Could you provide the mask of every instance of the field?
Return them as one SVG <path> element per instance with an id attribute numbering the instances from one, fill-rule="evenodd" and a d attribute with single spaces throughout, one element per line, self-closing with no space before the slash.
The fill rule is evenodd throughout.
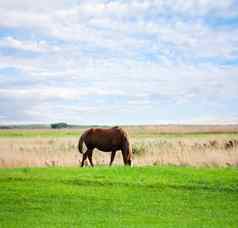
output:
<path id="1" fill-rule="evenodd" d="M 162 126 L 158 127 L 152 126 L 146 126 L 144 127 L 126 127 L 132 143 L 133 149 L 134 164 L 137 166 L 146 165 L 165 165 L 200 166 L 238 166 L 238 126 L 181 126 Z M 0 130 L 0 167 L 6 168 L 21 167 L 64 166 L 78 166 L 82 156 L 77 152 L 77 145 L 79 137 L 85 129 L 77 129 L 55 130 L 44 129 L 40 130 Z M 110 154 L 100 152 L 95 150 L 93 159 L 97 165 L 105 165 L 109 163 L 110 158 Z M 120 152 L 118 152 L 115 159 L 115 165 L 122 165 L 122 157 Z"/>
<path id="2" fill-rule="evenodd" d="M 204 126 L 199 128 L 189 127 L 127 127 L 133 149 L 133 157 L 135 168 L 123 167 L 121 153 L 117 153 L 114 166 L 107 167 L 111 155 L 95 150 L 93 158 L 97 168 L 78 168 L 82 156 L 77 152 L 77 142 L 84 129 L 49 130 L 0 130 L 0 227 L 159 227 L 238 227 L 238 129 L 231 127 L 210 127 Z"/>
<path id="3" fill-rule="evenodd" d="M 0 227 L 6 227 L 172 227 L 176 226 L 183 227 L 238 227 L 238 170 L 234 168 L 204 168 L 168 167 L 137 167 L 132 168 L 118 167 L 109 168 L 105 167 L 89 168 L 42 168 L 0 169 Z"/>

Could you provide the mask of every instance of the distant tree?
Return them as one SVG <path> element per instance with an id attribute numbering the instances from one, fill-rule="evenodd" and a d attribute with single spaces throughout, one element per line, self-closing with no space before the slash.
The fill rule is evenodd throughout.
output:
<path id="1" fill-rule="evenodd" d="M 61 123 L 55 123 L 51 124 L 51 128 L 54 129 L 67 128 L 68 126 L 68 124 L 63 122 L 59 122 Z"/>

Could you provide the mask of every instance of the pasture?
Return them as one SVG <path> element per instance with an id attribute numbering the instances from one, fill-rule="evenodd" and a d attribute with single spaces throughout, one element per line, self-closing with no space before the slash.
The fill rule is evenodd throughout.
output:
<path id="1" fill-rule="evenodd" d="M 162 167 L 156 167 L 124 167 L 68 168 L 34 168 L 0 169 L 0 227 L 8 227 L 126 227 L 238 227 L 238 168 L 199 168 L 166 166 Z"/>
<path id="2" fill-rule="evenodd" d="M 131 140 L 134 154 L 134 162 L 135 166 L 156 165 L 203 166 L 221 167 L 228 166 L 238 166 L 238 131 L 237 127 L 229 126 L 179 126 L 165 126 L 161 127 L 151 126 L 145 126 L 143 127 L 126 127 Z M 78 166 L 82 156 L 78 153 L 77 146 L 79 137 L 85 129 L 74 129 L 52 130 L 47 129 L 37 130 L 0 130 L 0 167 L 7 168 L 20 167 L 65 166 Z M 93 159 L 96 165 L 108 165 L 110 158 L 110 154 L 94 151 Z M 119 151 L 116 155 L 114 165 L 122 165 L 122 157 Z"/>
<path id="3" fill-rule="evenodd" d="M 217 128 L 189 128 L 127 127 L 132 144 L 135 168 L 123 167 L 121 152 L 117 153 L 113 167 L 107 167 L 111 155 L 96 150 L 93 157 L 96 168 L 80 168 L 79 163 L 83 157 L 77 149 L 78 139 L 84 129 L 48 130 L 0 130 L 0 227 L 158 227 L 238 227 L 238 221 L 238 142 L 238 136 L 237 129 Z"/>

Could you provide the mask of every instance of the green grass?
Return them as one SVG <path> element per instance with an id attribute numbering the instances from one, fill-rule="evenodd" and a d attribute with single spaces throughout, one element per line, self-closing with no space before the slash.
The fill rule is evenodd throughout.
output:
<path id="1" fill-rule="evenodd" d="M 0 138 L 7 137 L 24 137 L 28 138 L 29 137 L 59 137 L 76 136 L 78 137 L 82 134 L 83 130 L 84 129 L 79 129 L 81 130 L 0 130 Z"/>
<path id="2" fill-rule="evenodd" d="M 236 132 L 208 132 L 174 133 L 162 133 L 158 130 L 154 131 L 153 130 L 149 130 L 143 131 L 143 129 L 132 130 L 132 128 L 129 132 L 130 137 L 132 138 L 143 139 L 150 138 L 148 139 L 154 138 L 158 138 L 166 140 L 169 139 L 185 139 L 183 138 L 190 139 L 227 139 L 238 138 L 238 133 Z M 0 138 L 13 137 L 22 137 L 26 138 L 39 137 L 78 137 L 82 134 L 85 129 L 81 128 L 83 129 L 71 130 L 72 129 L 51 130 L 50 129 L 44 130 L 0 130 Z"/>
<path id="3" fill-rule="evenodd" d="M 238 168 L 202 168 L 176 167 L 139 167 L 135 168 L 115 167 L 98 167 L 96 168 L 48 168 L 0 169 L 0 227 L 176 227 L 238 227 Z"/>

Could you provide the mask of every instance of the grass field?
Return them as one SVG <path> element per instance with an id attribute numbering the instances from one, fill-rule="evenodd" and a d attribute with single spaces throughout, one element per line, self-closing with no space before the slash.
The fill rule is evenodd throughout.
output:
<path id="1" fill-rule="evenodd" d="M 134 154 L 133 158 L 135 166 L 148 165 L 165 165 L 200 166 L 238 166 L 238 131 L 237 127 L 226 126 L 180 127 L 173 127 L 169 126 L 165 127 L 145 126 L 143 127 L 126 127 L 131 140 Z M 79 137 L 85 129 L 66 129 L 54 130 L 46 129 L 24 130 L 0 130 L 0 167 L 15 167 L 70 166 L 77 166 L 82 158 L 77 149 L 77 145 Z M 110 154 L 100 152 L 95 150 L 93 157 L 96 165 L 104 165 L 109 163 L 110 158 Z M 122 164 L 121 152 L 118 152 L 114 163 L 118 165 Z M 233 146 L 226 145 L 232 139 Z"/>
<path id="2" fill-rule="evenodd" d="M 188 138 L 186 137 L 193 138 L 208 138 L 212 135 L 220 137 L 232 137 L 238 135 L 238 126 L 218 126 L 214 125 L 215 126 L 156 126 L 146 126 L 130 127 L 128 126 L 124 127 L 132 138 L 155 138 L 160 137 L 164 139 L 171 138 Z M 59 129 L 55 130 L 51 129 L 20 129 L 0 130 L 0 138 L 7 137 L 22 137 L 26 138 L 39 137 L 57 137 L 55 138 L 64 137 L 79 137 L 86 128 L 81 128 L 77 129 Z"/>
<path id="3" fill-rule="evenodd" d="M 44 168 L 0 169 L 0 227 L 118 227 L 238 227 L 238 168 L 204 168 L 172 167 L 168 166 L 160 167 L 143 167 L 131 168 L 119 167 L 109 168 L 105 167 L 91 168 Z"/>

